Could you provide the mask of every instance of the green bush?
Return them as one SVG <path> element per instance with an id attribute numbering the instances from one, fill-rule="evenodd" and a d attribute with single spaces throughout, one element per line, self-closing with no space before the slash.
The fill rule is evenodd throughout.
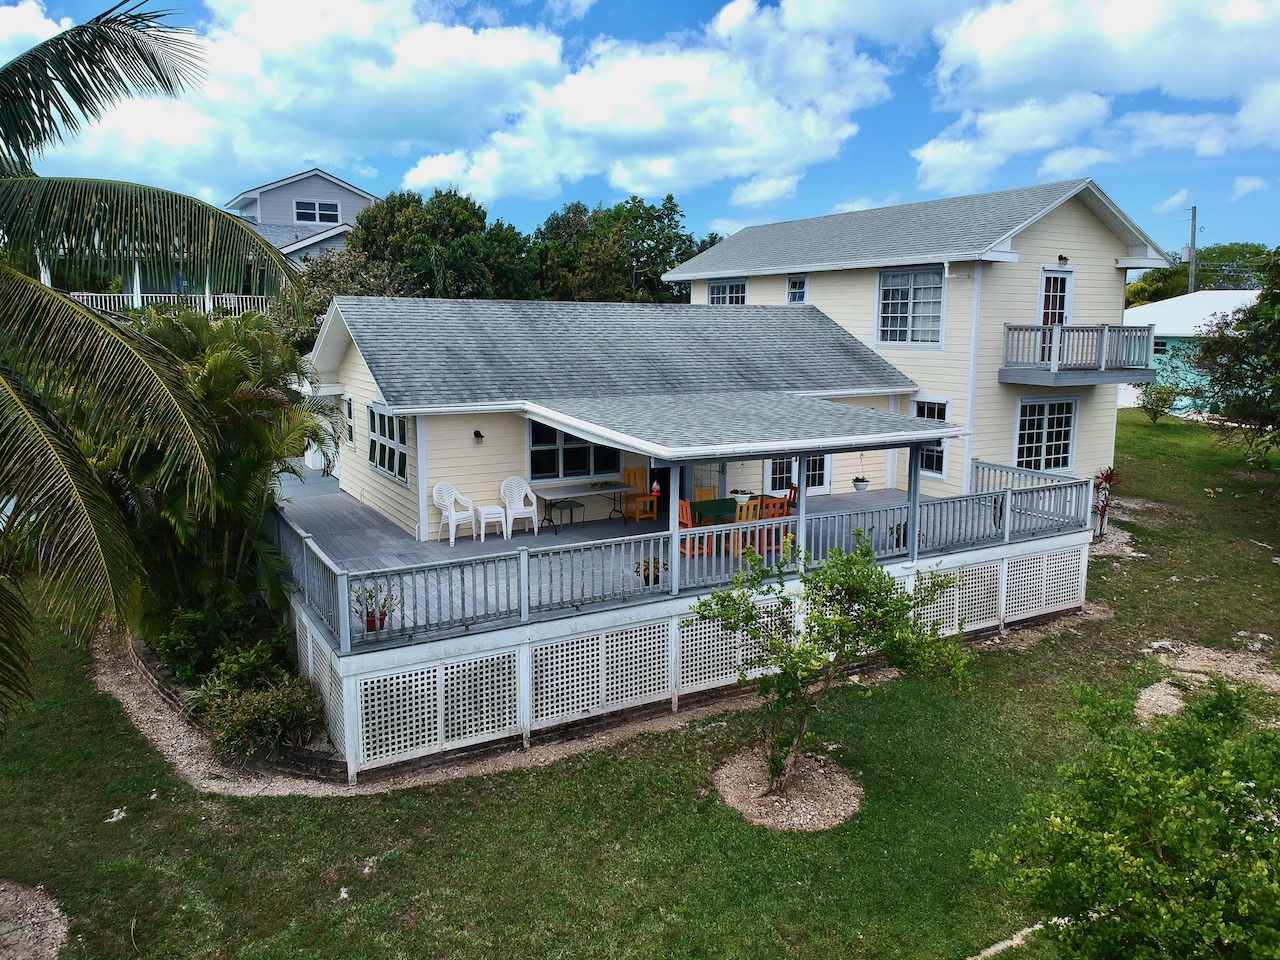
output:
<path id="1" fill-rule="evenodd" d="M 1154 425 L 1163 416 L 1169 414 L 1182 396 L 1181 392 L 1177 386 L 1166 382 L 1157 381 L 1141 385 L 1139 400 L 1139 407 Z"/>
<path id="2" fill-rule="evenodd" d="M 231 694 L 247 690 L 277 686 L 287 681 L 291 675 L 284 665 L 286 658 L 290 628 L 282 625 L 272 631 L 269 636 L 241 649 L 224 650 L 215 666 L 208 672 L 194 693 L 193 706 L 197 714 L 202 714 L 211 703 Z"/>
<path id="3" fill-rule="evenodd" d="M 163 625 L 148 637 L 148 643 L 181 684 L 192 688 L 226 662 L 240 660 L 225 669 L 234 677 L 260 670 L 259 660 L 268 651 L 277 664 L 283 664 L 286 645 L 273 638 L 269 631 L 269 615 L 260 603 L 252 599 L 240 600 L 210 599 L 196 611 L 180 605 L 171 608 L 163 617 Z M 234 681 L 231 685 L 238 689 L 252 686 L 252 681 Z"/>
<path id="4" fill-rule="evenodd" d="M 309 680 L 292 676 L 286 681 L 264 689 L 242 691 L 219 698 L 208 705 L 203 718 L 211 737 L 214 750 L 220 761 L 230 762 L 238 758 L 248 759 L 260 755 L 274 755 L 282 745 L 296 747 L 308 743 L 324 722 L 320 698 Z"/>

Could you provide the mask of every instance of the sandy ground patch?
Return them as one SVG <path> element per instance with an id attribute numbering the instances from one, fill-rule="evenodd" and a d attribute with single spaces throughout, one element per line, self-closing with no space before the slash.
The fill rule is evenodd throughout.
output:
<path id="1" fill-rule="evenodd" d="M 67 943 L 69 924 L 55 900 L 40 887 L 31 887 L 0 879 L 0 960 L 53 960 Z"/>
<path id="2" fill-rule="evenodd" d="M 792 778 L 785 790 L 777 794 L 765 795 L 769 782 L 767 764 L 762 749 L 752 748 L 732 756 L 711 775 L 723 801 L 738 810 L 748 821 L 764 827 L 786 830 L 819 831 L 833 828 L 857 813 L 860 807 L 863 790 L 842 767 L 820 755 L 807 754 L 800 758 Z"/>
<path id="3" fill-rule="evenodd" d="M 1143 721 L 1156 717 L 1177 714 L 1183 709 L 1186 692 L 1206 685 L 1211 674 L 1220 675 L 1229 682 L 1246 683 L 1274 693 L 1280 693 L 1280 675 L 1261 650 L 1272 638 L 1261 634 L 1244 634 L 1257 650 L 1233 652 L 1192 645 L 1180 647 L 1168 641 L 1160 641 L 1150 652 L 1156 653 L 1161 663 L 1172 672 L 1172 677 L 1146 688 L 1140 692 L 1134 714 Z"/>

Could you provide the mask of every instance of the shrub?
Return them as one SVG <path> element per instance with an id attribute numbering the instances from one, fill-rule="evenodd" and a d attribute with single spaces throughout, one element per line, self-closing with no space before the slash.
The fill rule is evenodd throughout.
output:
<path id="1" fill-rule="evenodd" d="M 261 604 L 253 599 L 239 600 L 215 598 L 207 601 L 196 611 L 183 606 L 172 607 L 163 618 L 164 625 L 148 638 L 149 644 L 181 685 L 193 687 L 225 661 L 254 649 L 262 642 L 270 619 Z M 268 639 L 267 644 L 277 662 L 282 663 L 284 647 Z M 242 668 L 251 671 L 256 653 L 251 655 Z"/>
<path id="2" fill-rule="evenodd" d="M 1163 416 L 1168 415 L 1181 397 L 1181 393 L 1177 386 L 1163 382 L 1157 381 L 1141 385 L 1138 406 L 1154 425 Z"/>
<path id="3" fill-rule="evenodd" d="M 238 758 L 247 759 L 260 755 L 273 756 L 282 745 L 294 747 L 305 745 L 322 726 L 323 716 L 320 698 L 309 680 L 299 677 L 293 677 L 283 682 L 264 689 L 243 691 L 227 695 L 210 703 L 204 713 L 204 723 L 210 734 L 215 753 L 222 762 L 230 762 Z"/>

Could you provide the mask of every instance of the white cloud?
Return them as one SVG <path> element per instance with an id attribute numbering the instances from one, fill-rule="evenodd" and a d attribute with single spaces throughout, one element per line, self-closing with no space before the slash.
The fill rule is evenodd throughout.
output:
<path id="1" fill-rule="evenodd" d="M 893 193 L 879 199 L 868 197 L 860 197 L 853 200 L 835 204 L 831 209 L 831 213 L 844 213 L 890 206 L 901 203 L 901 194 Z"/>
<path id="2" fill-rule="evenodd" d="M 1274 38 L 1280 34 L 1280 3 L 1249 0 L 993 0 L 934 30 L 940 52 L 935 75 L 940 109 L 958 112 L 961 120 L 913 153 L 920 163 L 918 182 L 929 190 L 979 186 L 1015 154 L 1046 151 L 1038 171 L 1045 177 L 1075 176 L 1100 163 L 1133 160 L 1157 150 L 1216 157 L 1240 146 L 1280 146 L 1280 66 L 1274 54 Z M 1061 119 L 1026 108 L 1037 103 L 1076 103 L 1080 110 Z M 1203 105 L 1200 111 L 1168 110 L 1151 95 Z M 1140 109 L 1139 98 L 1162 105 L 1160 109 Z M 999 135 L 1006 126 L 1014 136 Z"/>
<path id="3" fill-rule="evenodd" d="M 761 205 L 791 198 L 795 195 L 800 175 L 781 177 L 754 177 L 750 180 L 735 187 L 731 196 L 730 203 L 739 206 Z"/>
<path id="4" fill-rule="evenodd" d="M 1184 209 L 1189 206 L 1190 195 L 1188 190 L 1184 188 L 1162 201 L 1154 205 L 1152 209 L 1154 214 L 1166 214 Z"/>
<path id="5" fill-rule="evenodd" d="M 553 22 L 560 23 L 582 19 L 594 4 L 596 0 L 548 0 L 547 8 L 552 18 Z"/>
<path id="6" fill-rule="evenodd" d="M 72 24 L 64 18 L 61 22 L 54 22 L 46 17 L 43 6 L 33 0 L 23 0 L 15 6 L 0 7 L 0 64 L 5 64 L 31 47 L 47 39 Z"/>
<path id="7" fill-rule="evenodd" d="M 1251 193 L 1269 190 L 1269 184 L 1266 179 L 1254 176 L 1235 176 L 1233 180 L 1233 190 L 1230 200 L 1234 203 Z"/>

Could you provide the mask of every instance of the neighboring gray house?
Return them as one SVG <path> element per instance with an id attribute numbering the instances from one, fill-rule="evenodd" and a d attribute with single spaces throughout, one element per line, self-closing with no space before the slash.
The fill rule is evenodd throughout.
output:
<path id="1" fill-rule="evenodd" d="M 314 256 L 328 249 L 341 249 L 359 213 L 376 201 L 377 197 L 318 168 L 313 169 L 242 192 L 225 205 L 238 215 L 254 224 L 259 233 L 296 263 L 301 264 L 302 255 Z"/>
<path id="2" fill-rule="evenodd" d="M 1124 323 L 1135 327 L 1150 326 L 1154 328 L 1154 363 L 1158 370 L 1163 366 L 1169 353 L 1180 344 L 1196 340 L 1198 329 L 1207 324 L 1215 314 L 1231 315 L 1235 310 L 1253 305 L 1260 294 L 1261 290 L 1202 290 L 1189 294 L 1128 308 L 1124 312 Z M 1122 408 L 1138 406 L 1140 392 L 1135 384 L 1120 385 L 1117 391 L 1117 405 Z M 1179 411 L 1189 405 L 1184 402 L 1174 409 Z"/>

